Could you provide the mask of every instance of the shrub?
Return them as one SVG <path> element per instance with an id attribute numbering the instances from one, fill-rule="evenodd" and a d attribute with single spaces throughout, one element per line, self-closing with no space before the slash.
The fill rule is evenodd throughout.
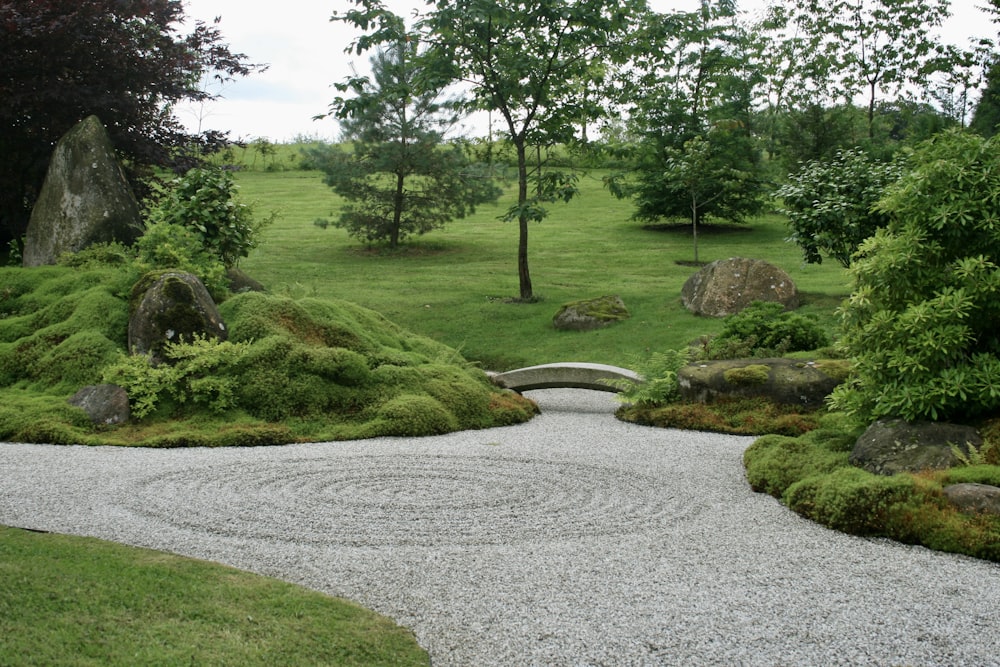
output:
<path id="1" fill-rule="evenodd" d="M 236 185 L 230 173 L 220 168 L 195 168 L 156 191 L 148 208 L 148 219 L 150 224 L 164 223 L 182 226 L 197 234 L 201 245 L 228 268 L 233 267 L 258 244 L 261 230 L 274 219 L 275 213 L 264 219 L 255 219 L 251 206 L 238 201 Z"/>
<path id="2" fill-rule="evenodd" d="M 401 436 L 422 436 L 442 434 L 457 430 L 459 427 L 458 420 L 435 399 L 427 395 L 411 394 L 403 394 L 385 403 L 378 412 L 379 419 L 385 422 L 384 432 L 388 435 Z"/>
<path id="3" fill-rule="evenodd" d="M 191 273 L 199 278 L 217 302 L 223 301 L 228 291 L 228 281 L 225 266 L 207 250 L 203 246 L 197 234 L 184 226 L 166 222 L 155 222 L 147 225 L 145 232 L 137 242 L 137 264 L 140 271 L 146 273 L 154 271 L 172 269 Z"/>
<path id="4" fill-rule="evenodd" d="M 778 190 L 777 195 L 785 204 L 780 211 L 788 216 L 792 235 L 790 239 L 801 246 L 807 263 L 821 263 L 823 254 L 830 256 L 846 267 L 850 265 L 851 258 L 862 242 L 888 223 L 888 218 L 885 212 L 872 209 L 887 187 L 903 173 L 898 163 L 881 163 L 870 158 L 862 149 L 839 151 L 832 160 L 814 161 L 800 166 L 799 171 L 789 176 L 789 182 Z"/>
<path id="5" fill-rule="evenodd" d="M 189 403 L 203 406 L 216 413 L 221 413 L 236 406 L 236 369 L 248 351 L 250 344 L 218 341 L 214 338 L 197 338 L 192 342 L 167 343 L 164 350 L 165 363 L 155 364 L 146 356 L 121 354 L 118 362 L 107 367 L 103 374 L 103 381 L 121 386 L 128 393 L 132 415 L 140 419 L 154 413 L 163 398 L 168 398 L 177 403 Z"/>
<path id="6" fill-rule="evenodd" d="M 787 311 L 780 303 L 757 301 L 738 313 L 728 316 L 724 319 L 722 332 L 703 346 L 700 356 L 705 359 L 724 359 L 754 357 L 770 357 L 781 356 L 789 352 L 816 350 L 830 343 L 826 333 L 814 318 Z"/>
<path id="7" fill-rule="evenodd" d="M 833 392 L 833 405 L 866 421 L 895 416 L 906 420 L 966 420 L 989 414 L 1000 408 L 1000 340 L 996 333 L 1000 317 L 1000 228 L 993 203 L 1000 197 L 1000 139 L 988 140 L 969 134 L 949 131 L 922 145 L 912 155 L 909 172 L 887 191 L 877 208 L 891 217 L 890 225 L 863 243 L 850 273 L 854 281 L 853 293 L 841 311 L 843 330 L 842 342 L 854 362 L 854 375 Z"/>

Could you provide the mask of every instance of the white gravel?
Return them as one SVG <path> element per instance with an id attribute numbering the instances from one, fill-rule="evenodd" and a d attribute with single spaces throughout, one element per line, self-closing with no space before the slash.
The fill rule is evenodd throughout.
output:
<path id="1" fill-rule="evenodd" d="M 0 524 L 90 536 L 221 562 L 355 600 L 412 629 L 437 666 L 538 665 L 1000 665 L 1000 565 L 880 540 L 860 539 L 833 532 L 799 518 L 770 497 L 753 493 L 744 480 L 740 454 L 753 439 L 639 427 L 614 420 L 612 395 L 578 390 L 532 391 L 545 413 L 526 425 L 428 438 L 395 438 L 246 449 L 153 450 L 0 444 Z"/>

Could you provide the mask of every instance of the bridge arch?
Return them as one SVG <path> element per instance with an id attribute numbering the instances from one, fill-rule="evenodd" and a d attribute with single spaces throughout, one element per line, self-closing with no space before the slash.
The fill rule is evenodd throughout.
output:
<path id="1" fill-rule="evenodd" d="M 621 388 L 608 384 L 608 380 L 626 380 L 641 384 L 642 378 L 636 373 L 628 369 L 610 365 L 579 362 L 561 362 L 533 366 L 504 372 L 493 375 L 493 381 L 500 386 L 513 390 L 519 393 L 535 389 L 558 388 L 578 388 L 610 392 L 620 392 Z"/>

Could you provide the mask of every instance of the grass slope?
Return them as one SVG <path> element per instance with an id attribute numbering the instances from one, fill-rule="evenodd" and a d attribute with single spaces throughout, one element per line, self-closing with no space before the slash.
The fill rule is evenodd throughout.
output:
<path id="1" fill-rule="evenodd" d="M 296 586 L 211 563 L 86 538 L 37 533 L 0 526 L 0 663 L 8 667 L 35 665 L 113 666 L 152 665 L 429 665 L 429 659 L 409 631 L 357 605 Z"/>

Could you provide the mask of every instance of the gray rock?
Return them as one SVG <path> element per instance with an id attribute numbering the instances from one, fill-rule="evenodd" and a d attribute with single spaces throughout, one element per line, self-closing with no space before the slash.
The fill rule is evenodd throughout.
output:
<path id="1" fill-rule="evenodd" d="M 943 490 L 945 495 L 949 502 L 961 511 L 975 513 L 984 513 L 994 515 L 1000 515 L 1000 487 L 975 483 L 961 483 L 947 486 Z"/>
<path id="2" fill-rule="evenodd" d="M 556 329 L 565 330 L 586 331 L 605 327 L 631 317 L 623 301 L 619 296 L 610 295 L 592 299 L 576 301 L 563 305 L 553 318 L 553 325 Z"/>
<path id="3" fill-rule="evenodd" d="M 688 279 L 682 287 L 681 298 L 685 307 L 695 314 L 716 317 L 727 316 L 741 311 L 755 301 L 780 302 L 788 311 L 798 307 L 798 295 L 796 286 L 789 275 L 781 269 L 763 261 L 744 258 L 731 258 L 710 263 Z"/>
<path id="4" fill-rule="evenodd" d="M 86 386 L 81 389 L 68 400 L 69 403 L 84 410 L 94 424 L 113 425 L 127 422 L 130 417 L 130 409 L 128 396 L 124 389 L 116 385 L 108 384 Z"/>
<path id="5" fill-rule="evenodd" d="M 234 293 L 255 292 L 265 292 L 266 288 L 256 280 L 237 267 L 232 267 L 227 270 L 227 275 L 229 291 Z"/>
<path id="6" fill-rule="evenodd" d="M 65 252 L 76 252 L 94 243 L 118 241 L 131 245 L 143 232 L 139 207 L 121 168 L 105 128 L 95 116 L 90 116 L 78 124 L 62 137 L 54 150 L 43 186 L 32 212 L 26 234 L 22 265 L 27 267 L 52 264 Z"/>
<path id="7" fill-rule="evenodd" d="M 182 341 L 190 342 L 197 335 L 224 340 L 228 338 L 228 332 L 216 306 L 207 290 L 198 278 L 192 274 L 178 271 L 147 274 L 133 289 L 130 301 L 132 309 L 128 330 L 128 343 L 131 354 L 150 354 L 155 361 L 163 361 L 162 352 L 167 343 Z"/>
<path id="8" fill-rule="evenodd" d="M 803 361 L 783 358 L 767 359 L 744 359 L 697 362 L 689 364 L 678 371 L 678 380 L 682 399 L 691 402 L 710 403 L 720 398 L 731 397 L 764 397 L 776 403 L 814 408 L 822 406 L 826 398 L 847 374 L 847 362 L 836 360 Z"/>
<path id="9" fill-rule="evenodd" d="M 969 426 L 937 422 L 907 422 L 900 420 L 880 420 L 871 425 L 856 442 L 849 459 L 852 464 L 876 474 L 890 475 L 902 472 L 917 472 L 930 469 L 945 469 L 961 463 L 952 450 L 953 445 L 965 452 L 969 452 L 969 445 L 979 448 L 983 441 L 977 430 Z"/>

